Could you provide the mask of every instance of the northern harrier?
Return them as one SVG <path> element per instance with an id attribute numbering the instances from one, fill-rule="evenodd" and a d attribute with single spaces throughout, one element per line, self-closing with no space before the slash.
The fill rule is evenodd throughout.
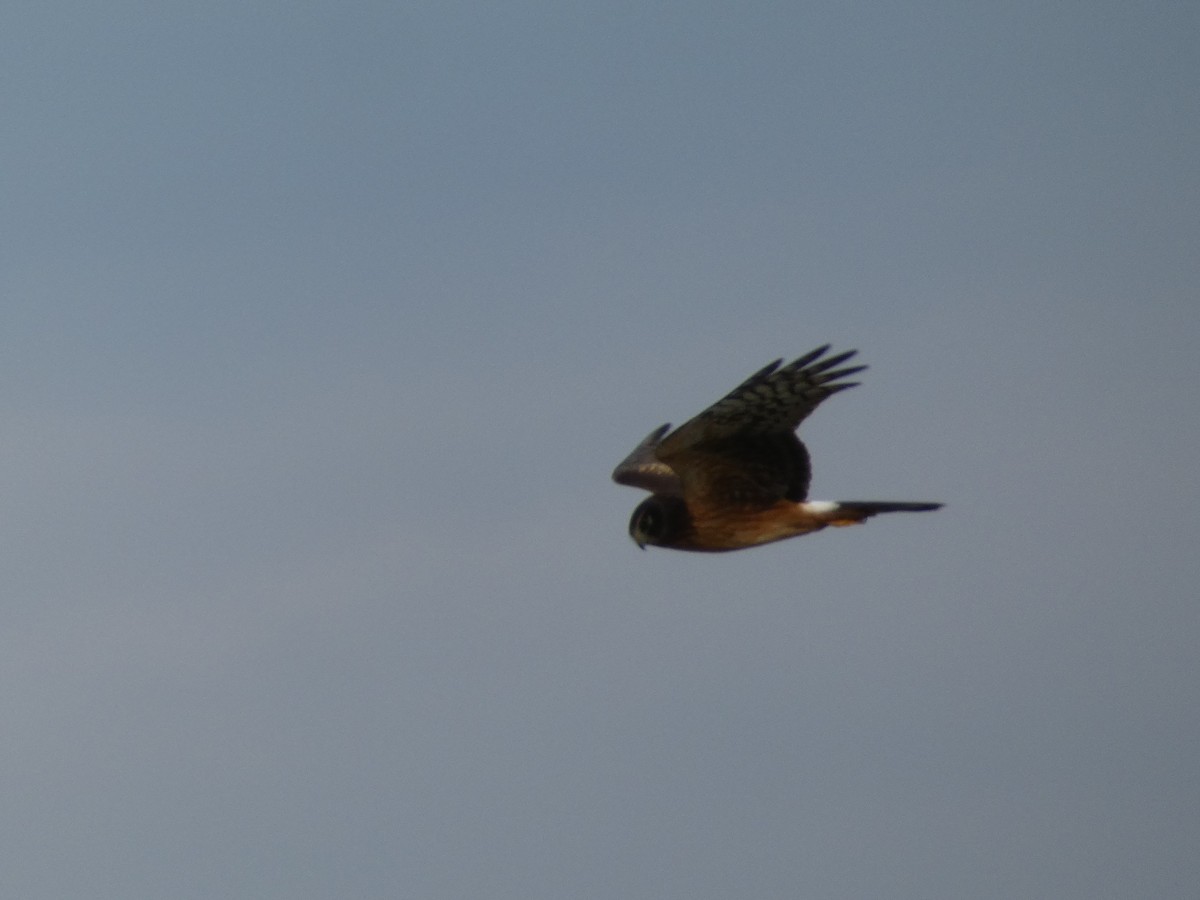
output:
<path id="1" fill-rule="evenodd" d="M 826 357 L 827 344 L 782 367 L 778 359 L 750 377 L 722 399 L 668 435 L 669 423 L 649 434 L 613 472 L 614 481 L 653 492 L 635 509 L 628 528 L 633 539 L 643 550 L 646 544 L 683 550 L 716 552 L 741 549 L 805 534 L 830 526 L 853 525 L 879 513 L 932 511 L 941 507 L 941 503 L 874 501 L 807 501 L 811 470 L 808 452 L 795 433 L 800 423 L 828 396 L 858 384 L 839 380 L 865 370 L 863 365 L 835 368 L 855 355 L 853 350 Z"/>

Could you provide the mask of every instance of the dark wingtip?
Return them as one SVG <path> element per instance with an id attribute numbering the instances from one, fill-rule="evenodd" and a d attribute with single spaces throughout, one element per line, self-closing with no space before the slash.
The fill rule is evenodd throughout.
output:
<path id="1" fill-rule="evenodd" d="M 826 372 L 831 369 L 852 358 L 857 354 L 858 350 L 848 350 L 819 361 L 808 367 L 808 370 L 813 373 L 817 373 Z"/>
<path id="2" fill-rule="evenodd" d="M 783 362 L 783 358 L 778 358 L 765 366 L 757 372 L 751 377 L 755 379 L 769 375 L 775 372 Z"/>
<path id="3" fill-rule="evenodd" d="M 813 381 L 823 384 L 854 375 L 867 369 L 867 365 L 859 365 L 835 370 L 831 372 L 824 372 L 813 378 Z"/>
<path id="4" fill-rule="evenodd" d="M 819 347 L 788 363 L 787 368 L 790 370 L 796 370 L 801 369 L 818 359 L 830 349 L 831 345 L 827 343 Z"/>

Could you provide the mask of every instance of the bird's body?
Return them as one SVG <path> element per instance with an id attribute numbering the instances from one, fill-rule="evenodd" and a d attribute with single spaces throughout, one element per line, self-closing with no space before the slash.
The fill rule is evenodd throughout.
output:
<path id="1" fill-rule="evenodd" d="M 653 492 L 634 512 L 629 533 L 640 546 L 648 544 L 684 550 L 716 552 L 740 549 L 802 535 L 827 527 L 856 524 L 877 513 L 928 511 L 941 507 L 938 503 L 878 501 L 807 501 L 811 469 L 808 452 L 794 432 L 802 420 L 828 396 L 857 384 L 838 380 L 864 370 L 866 366 L 836 367 L 855 355 L 853 350 L 822 359 L 828 344 L 780 368 L 780 359 L 756 373 L 708 409 L 671 433 L 667 424 L 649 434 L 613 472 L 614 481 Z"/>

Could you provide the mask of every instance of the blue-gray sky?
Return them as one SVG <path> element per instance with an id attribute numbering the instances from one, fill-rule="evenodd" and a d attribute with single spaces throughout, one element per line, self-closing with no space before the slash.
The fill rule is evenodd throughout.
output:
<path id="1" fill-rule="evenodd" d="M 3 138 L 0 309 L 0 612 L 0 891 L 19 898 L 688 898 L 1191 898 L 1200 879 L 1200 478 L 1194 458 L 1200 439 L 1200 8 L 1188 3 L 330 3 L 12 3 L 2 15 Z M 828 342 L 858 349 L 871 370 L 806 422 L 817 498 L 942 499 L 948 507 L 717 558 L 634 548 L 625 529 L 639 493 L 609 483 L 610 468 L 654 425 L 687 418 L 767 361 Z"/>

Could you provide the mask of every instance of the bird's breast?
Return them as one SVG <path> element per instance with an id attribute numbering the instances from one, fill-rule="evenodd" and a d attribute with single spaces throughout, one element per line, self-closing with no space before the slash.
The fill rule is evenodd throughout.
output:
<path id="1" fill-rule="evenodd" d="M 731 506 L 695 508 L 691 510 L 692 527 L 680 549 L 716 552 L 739 549 L 777 541 L 822 529 L 825 524 L 806 512 L 800 504 L 787 501 L 780 501 L 768 507 L 756 509 Z"/>

